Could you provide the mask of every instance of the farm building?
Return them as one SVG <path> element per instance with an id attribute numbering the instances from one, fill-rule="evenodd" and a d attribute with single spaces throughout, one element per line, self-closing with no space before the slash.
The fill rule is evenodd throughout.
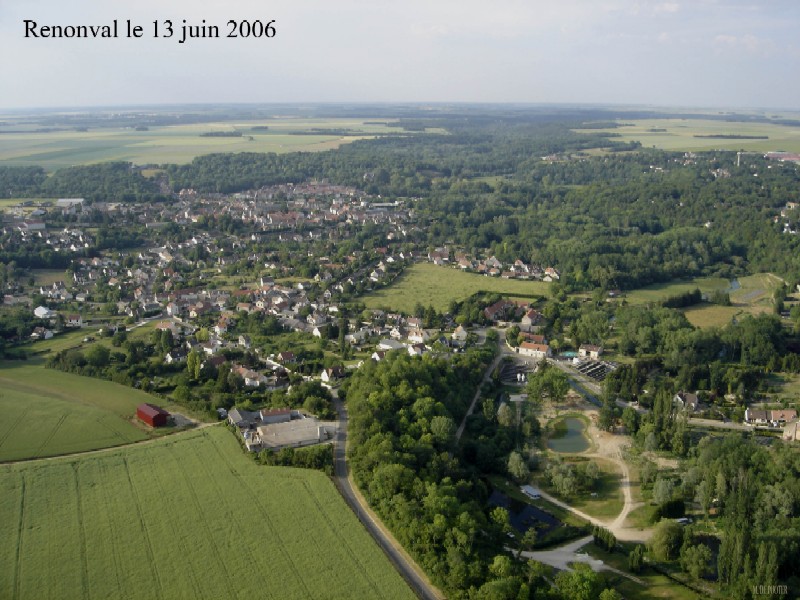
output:
<path id="1" fill-rule="evenodd" d="M 137 417 L 144 422 L 152 427 L 157 427 L 167 425 L 167 419 L 170 415 L 168 412 L 157 406 L 147 403 L 142 403 L 137 408 Z"/>

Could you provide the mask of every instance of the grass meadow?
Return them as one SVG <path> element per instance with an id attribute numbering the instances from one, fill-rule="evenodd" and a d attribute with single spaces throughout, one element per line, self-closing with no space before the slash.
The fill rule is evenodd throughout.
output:
<path id="1" fill-rule="evenodd" d="M 0 597 L 12 599 L 79 598 L 179 599 L 258 598 L 282 600 L 303 599 L 363 598 L 412 599 L 413 594 L 335 490 L 331 481 L 321 472 L 259 466 L 244 456 L 232 433 L 221 426 L 174 436 L 145 445 L 78 457 L 0 467 L 0 536 L 6 541 L 0 548 Z"/>
<path id="2" fill-rule="evenodd" d="M 730 292 L 731 306 L 724 306 L 704 303 L 684 309 L 684 313 L 691 324 L 701 328 L 726 326 L 733 319 L 749 314 L 754 315 L 773 311 L 772 298 L 773 292 L 782 284 L 782 280 L 771 273 L 761 273 L 738 278 L 739 288 Z M 724 291 L 730 290 L 731 284 L 727 279 L 706 277 L 664 284 L 657 284 L 626 293 L 626 300 L 631 304 L 642 304 L 661 301 L 671 296 L 698 289 L 705 293 L 719 290 Z"/>
<path id="3" fill-rule="evenodd" d="M 310 119 L 277 118 L 254 122 L 220 122 L 158 127 L 151 127 L 146 131 L 136 131 L 131 128 L 92 128 L 83 132 L 72 130 L 42 132 L 18 130 L 4 132 L 0 139 L 0 164 L 9 166 L 40 165 L 50 172 L 63 167 L 109 161 L 127 161 L 137 164 L 187 163 L 197 156 L 219 152 L 272 152 L 279 153 L 330 150 L 359 139 L 368 139 L 391 132 L 397 133 L 403 130 L 358 119 Z M 201 133 L 241 131 L 242 137 L 202 137 Z M 267 130 L 252 130 L 258 126 L 268 126 Z M 341 135 L 342 130 L 347 130 L 348 135 Z"/>
<path id="4" fill-rule="evenodd" d="M 588 133 L 606 132 L 620 134 L 615 140 L 624 142 L 635 141 L 641 142 L 642 146 L 674 151 L 698 151 L 718 149 L 763 152 L 780 150 L 800 153 L 800 128 L 770 123 L 757 123 L 704 119 L 668 119 L 622 120 L 623 126 L 608 130 L 594 129 L 576 131 Z M 705 136 L 737 135 L 748 136 L 767 136 L 768 139 L 731 139 L 704 137 L 695 137 L 696 135 Z"/>
<path id="5" fill-rule="evenodd" d="M 121 445 L 147 439 L 149 432 L 131 423 L 139 403 L 156 400 L 149 394 L 111 382 L 83 377 L 45 368 L 41 364 L 0 362 L 0 409 L 5 416 L 0 422 L 0 462 L 59 455 Z"/>
<path id="6" fill-rule="evenodd" d="M 550 284 L 536 281 L 509 280 L 462 272 L 454 268 L 437 266 L 430 263 L 418 263 L 410 267 L 389 286 L 374 291 L 364 296 L 363 300 L 367 308 L 388 309 L 412 313 L 418 301 L 425 307 L 432 305 L 438 311 L 447 311 L 451 300 L 462 301 L 478 291 L 496 292 L 511 297 L 550 296 Z"/>

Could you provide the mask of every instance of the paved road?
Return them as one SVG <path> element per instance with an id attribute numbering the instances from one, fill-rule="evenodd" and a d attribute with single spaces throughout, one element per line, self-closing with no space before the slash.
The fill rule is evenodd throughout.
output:
<path id="1" fill-rule="evenodd" d="M 337 397 L 334 402 L 339 416 L 339 422 L 334 447 L 334 480 L 337 487 L 342 496 L 361 522 L 376 541 L 418 597 L 424 600 L 439 600 L 443 597 L 418 571 L 419 567 L 412 566 L 410 557 L 403 551 L 401 546 L 382 525 L 377 518 L 367 506 L 363 498 L 354 490 L 346 460 L 346 440 L 348 419 L 346 409 Z"/>
<path id="2" fill-rule="evenodd" d="M 592 541 L 593 536 L 588 536 L 554 549 L 542 551 L 524 551 L 520 553 L 522 557 L 535 560 L 554 567 L 560 570 L 569 570 L 569 564 L 579 562 L 586 563 L 595 571 L 606 570 L 611 571 L 629 579 L 643 586 L 647 585 L 644 581 L 630 574 L 605 564 L 602 560 L 594 558 L 585 553 L 577 553 L 579 549 Z"/>

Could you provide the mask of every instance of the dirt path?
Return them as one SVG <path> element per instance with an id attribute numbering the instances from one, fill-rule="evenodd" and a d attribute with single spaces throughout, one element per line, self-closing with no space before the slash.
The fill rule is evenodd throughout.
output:
<path id="1" fill-rule="evenodd" d="M 631 489 L 632 485 L 630 470 L 623 457 L 623 451 L 630 443 L 629 436 L 617 435 L 599 430 L 596 425 L 598 414 L 597 408 L 573 393 L 569 398 L 566 405 L 558 407 L 561 412 L 565 410 L 579 412 L 589 418 L 590 423 L 586 433 L 594 448 L 590 451 L 579 455 L 583 457 L 603 459 L 612 462 L 617 468 L 621 475 L 619 484 L 623 494 L 623 506 L 618 516 L 611 520 L 602 520 L 591 516 L 548 494 L 542 492 L 542 496 L 548 500 L 590 522 L 610 530 L 619 540 L 644 542 L 648 540 L 653 530 L 643 530 L 625 526 L 626 519 L 633 510 L 643 505 L 643 503 L 634 501 Z M 544 417 L 555 417 L 548 412 Z"/>
<path id="2" fill-rule="evenodd" d="M 498 354 L 486 371 L 483 380 L 477 389 L 467 412 L 457 430 L 455 438 L 457 443 L 462 435 L 465 428 L 467 419 L 473 412 L 477 402 L 480 397 L 482 392 L 483 384 L 490 379 L 492 374 L 506 354 L 504 351 L 505 345 L 503 340 L 504 330 L 495 330 L 499 333 L 497 342 L 498 346 Z"/>

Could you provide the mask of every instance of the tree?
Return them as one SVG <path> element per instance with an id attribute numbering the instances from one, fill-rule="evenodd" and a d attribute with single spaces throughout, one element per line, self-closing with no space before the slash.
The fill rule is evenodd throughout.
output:
<path id="1" fill-rule="evenodd" d="M 98 368 L 106 366 L 109 362 L 110 354 L 110 350 L 102 344 L 95 344 L 86 352 L 85 357 L 88 364 Z"/>
<path id="2" fill-rule="evenodd" d="M 520 453 L 515 451 L 512 451 L 509 456 L 507 467 L 508 473 L 519 483 L 527 481 L 529 474 L 529 469 L 524 459 Z"/>
<path id="3" fill-rule="evenodd" d="M 637 544 L 631 551 L 628 556 L 628 566 L 630 571 L 634 573 L 638 573 L 643 569 L 644 555 L 644 545 Z"/>
<path id="4" fill-rule="evenodd" d="M 441 445 L 446 446 L 450 444 L 455 430 L 455 425 L 453 419 L 447 416 L 437 415 L 432 418 L 430 427 L 431 433 L 434 437 Z"/>
<path id="5" fill-rule="evenodd" d="M 497 420 L 500 425 L 504 427 L 511 427 L 513 424 L 513 412 L 507 403 L 503 402 L 500 406 L 497 411 Z"/>
<path id="6" fill-rule="evenodd" d="M 610 588 L 605 588 L 600 594 L 598 598 L 600 600 L 623 600 L 623 596 L 619 592 L 615 590 Z"/>
<path id="7" fill-rule="evenodd" d="M 189 352 L 187 359 L 187 371 L 190 377 L 194 378 L 196 380 L 200 378 L 200 374 L 202 367 L 202 362 L 199 354 L 195 349 Z"/>
<path id="8" fill-rule="evenodd" d="M 655 559 L 662 562 L 671 561 L 678 557 L 683 537 L 682 527 L 677 523 L 668 519 L 664 519 L 655 526 L 653 534 L 649 543 L 650 551 Z"/>
<path id="9" fill-rule="evenodd" d="M 710 565 L 712 554 L 708 546 L 701 544 L 696 545 L 687 545 L 682 548 L 680 552 L 680 563 L 683 570 L 695 579 L 698 579 L 711 573 Z"/>
<path id="10" fill-rule="evenodd" d="M 599 574 L 594 572 L 589 565 L 582 563 L 576 563 L 572 565 L 572 571 L 563 571 L 559 572 L 555 579 L 555 583 L 558 590 L 562 597 L 571 600 L 594 600 L 600 595 L 602 583 Z"/>
<path id="11" fill-rule="evenodd" d="M 674 495 L 674 483 L 671 479 L 663 478 L 659 475 L 657 478 L 653 488 L 653 501 L 660 506 L 662 506 L 668 502 L 671 501 Z"/>

